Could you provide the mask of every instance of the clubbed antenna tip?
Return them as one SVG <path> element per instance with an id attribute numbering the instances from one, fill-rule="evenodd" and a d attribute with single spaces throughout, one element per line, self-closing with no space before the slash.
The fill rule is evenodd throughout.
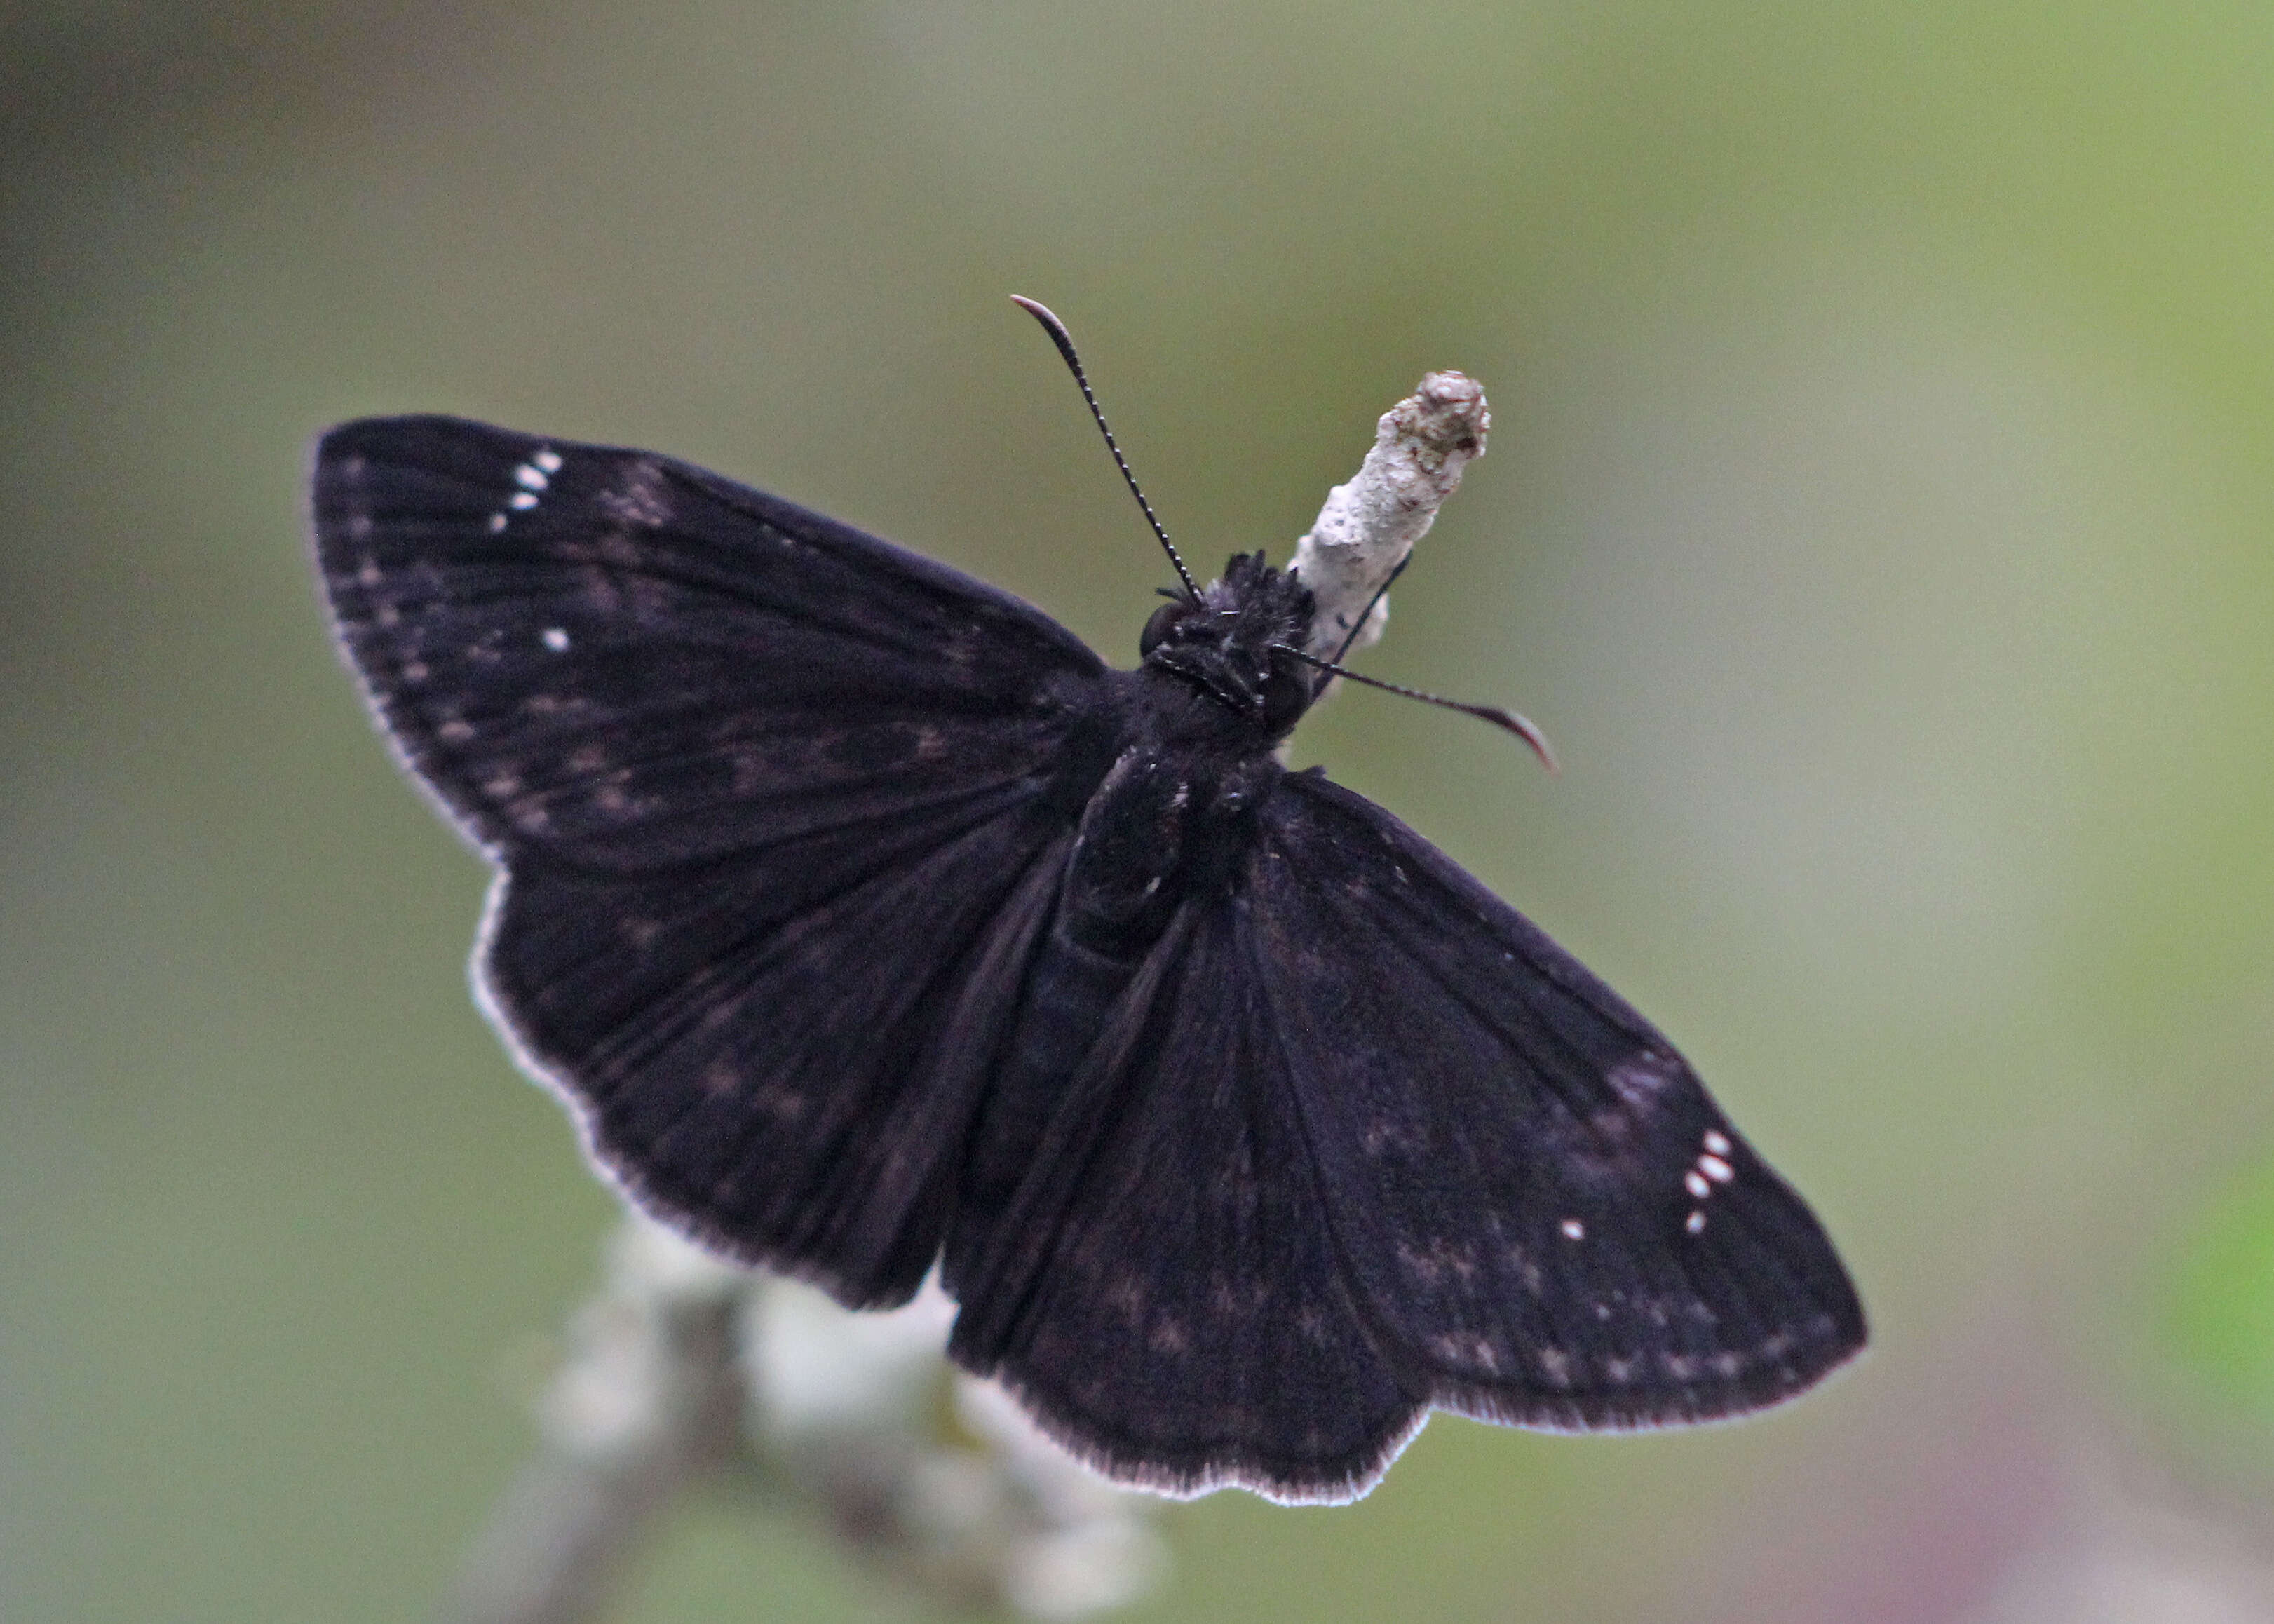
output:
<path id="1" fill-rule="evenodd" d="M 1551 774 L 1560 774 L 1560 768 L 1544 733 L 1528 718 L 1503 708 L 1456 700 L 1360 673 L 1287 644 L 1274 645 L 1315 669 L 1365 685 L 1474 717 L 1500 727 L 1519 738 L 1529 746 Z"/>
<path id="2" fill-rule="evenodd" d="M 1047 306 L 1022 296 L 1012 295 L 1013 301 L 1032 316 L 1043 327 L 1071 372 L 1120 472 L 1182 582 L 1188 601 L 1197 602 L 1200 596 L 1198 586 L 1155 514 L 1119 448 L 1103 415 L 1065 325 Z"/>

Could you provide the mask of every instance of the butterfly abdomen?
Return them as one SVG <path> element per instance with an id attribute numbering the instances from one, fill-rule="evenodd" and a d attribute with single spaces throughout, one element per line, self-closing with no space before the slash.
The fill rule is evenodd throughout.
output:
<path id="1" fill-rule="evenodd" d="M 1047 931 L 1027 975 L 1013 1032 L 975 1131 L 959 1205 L 960 1242 L 950 1240 L 950 1282 L 967 1247 L 989 1247 L 1010 1223 L 1009 1208 L 1054 1132 L 1094 1131 L 1097 1104 L 1081 1100 L 1081 1080 L 1096 1051 L 1116 1041 L 1114 1013 L 1189 899 L 1213 898 L 1230 883 L 1254 835 L 1254 814 L 1284 773 L 1264 738 L 1179 680 L 1147 670 L 1127 682 L 1122 748 L 1083 808 Z"/>

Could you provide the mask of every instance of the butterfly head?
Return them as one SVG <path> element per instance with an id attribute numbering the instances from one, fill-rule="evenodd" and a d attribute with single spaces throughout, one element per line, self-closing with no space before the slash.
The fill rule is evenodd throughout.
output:
<path id="1" fill-rule="evenodd" d="M 1289 731 L 1314 698 L 1315 683 L 1312 670 L 1289 650 L 1305 646 L 1314 613 L 1314 594 L 1293 575 L 1268 565 L 1261 552 L 1231 558 L 1223 576 L 1192 598 L 1178 593 L 1155 613 L 1140 637 L 1140 651 L 1147 666 L 1178 675 L 1275 740 Z"/>

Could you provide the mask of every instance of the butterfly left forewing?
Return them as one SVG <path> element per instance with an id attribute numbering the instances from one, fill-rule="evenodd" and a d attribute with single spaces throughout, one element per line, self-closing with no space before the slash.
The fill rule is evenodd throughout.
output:
<path id="1" fill-rule="evenodd" d="M 502 870 L 477 959 L 485 1001 L 526 1064 L 571 1105 L 595 1159 L 651 1210 L 730 1255 L 809 1276 L 855 1304 L 905 1299 L 937 1251 L 960 1144 L 1070 836 L 1062 801 L 1077 794 L 1103 666 L 1076 638 L 1018 600 L 861 532 L 673 460 L 435 417 L 346 424 L 320 442 L 314 489 L 318 558 L 343 646 L 406 763 Z"/>
<path id="2" fill-rule="evenodd" d="M 1798 1197 L 1742 1140 L 1666 1039 L 1555 944 L 1387 813 L 1313 773 L 1290 778 L 1263 811 L 1241 905 L 1338 1246 L 1379 1345 L 1434 1403 L 1490 1419 L 1554 1429 L 1645 1428 L 1733 1416 L 1791 1397 L 1853 1355 L 1864 1342 L 1864 1315 L 1828 1239 Z"/>
<path id="3" fill-rule="evenodd" d="M 406 762 L 472 838 L 494 855 L 531 849 L 589 866 L 636 872 L 922 816 L 956 798 L 1047 775 L 1103 665 L 1075 637 L 1016 598 L 849 527 L 668 458 L 431 417 L 360 420 L 331 431 L 319 444 L 313 500 L 319 563 L 344 649 Z"/>

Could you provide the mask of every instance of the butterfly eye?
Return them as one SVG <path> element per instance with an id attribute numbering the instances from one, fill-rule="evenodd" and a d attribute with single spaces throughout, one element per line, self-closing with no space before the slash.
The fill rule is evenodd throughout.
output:
<path id="1" fill-rule="evenodd" d="M 1314 680 L 1310 670 L 1280 650 L 1273 650 L 1264 688 L 1263 721 L 1268 731 L 1275 735 L 1292 726 L 1314 700 Z"/>
<path id="2" fill-rule="evenodd" d="M 1155 648 L 1166 638 L 1172 628 L 1181 620 L 1188 612 L 1187 606 L 1180 602 L 1163 603 L 1149 618 L 1140 636 L 1140 658 L 1149 656 Z"/>

